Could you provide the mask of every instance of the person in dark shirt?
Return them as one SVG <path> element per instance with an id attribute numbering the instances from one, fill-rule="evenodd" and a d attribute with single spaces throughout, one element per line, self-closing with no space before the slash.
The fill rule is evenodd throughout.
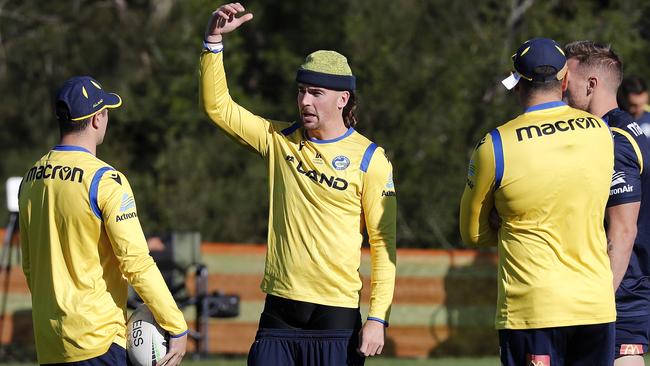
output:
<path id="1" fill-rule="evenodd" d="M 647 87 L 645 82 L 642 78 L 633 76 L 623 79 L 617 95 L 617 101 L 620 108 L 632 115 L 639 126 L 640 126 L 646 137 L 650 138 L 650 112 L 648 112 L 648 106 L 649 96 Z"/>
<path id="2" fill-rule="evenodd" d="M 613 135 L 615 155 L 614 170 L 606 212 L 608 248 L 616 292 L 617 319 L 616 324 L 616 357 L 615 366 L 629 366 L 644 365 L 643 354 L 648 351 L 650 327 L 650 223 L 650 174 L 644 170 L 644 162 L 650 161 L 650 148 L 646 137 L 632 115 L 618 108 L 616 97 L 616 91 L 622 79 L 622 63 L 610 47 L 589 41 L 579 41 L 568 44 L 565 49 L 569 67 L 569 84 L 566 98 L 571 105 L 602 117 L 609 125 Z"/>

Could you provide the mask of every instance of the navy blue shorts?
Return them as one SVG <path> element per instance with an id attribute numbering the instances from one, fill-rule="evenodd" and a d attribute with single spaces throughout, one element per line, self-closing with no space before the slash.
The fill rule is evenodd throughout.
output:
<path id="1" fill-rule="evenodd" d="M 358 345 L 358 335 L 356 330 L 310 330 L 276 329 L 263 328 L 258 330 L 255 341 L 250 350 L 248 357 L 248 366 L 363 366 L 365 358 L 357 354 L 356 349 Z"/>
<path id="2" fill-rule="evenodd" d="M 533 365 L 538 366 L 611 366 L 614 361 L 615 322 L 601 324 L 535 329 L 513 330 L 509 329 L 499 330 L 501 361 L 503 366 Z"/>
<path id="3" fill-rule="evenodd" d="M 616 341 L 615 352 L 616 358 L 628 355 L 642 355 L 648 352 L 648 347 L 650 335 L 650 316 L 646 315 L 645 316 L 627 317 L 618 316 L 616 322 Z"/>
<path id="4" fill-rule="evenodd" d="M 67 363 L 49 364 L 43 366 L 125 366 L 129 365 L 126 349 L 114 343 L 113 343 L 105 354 L 87 360 Z"/>

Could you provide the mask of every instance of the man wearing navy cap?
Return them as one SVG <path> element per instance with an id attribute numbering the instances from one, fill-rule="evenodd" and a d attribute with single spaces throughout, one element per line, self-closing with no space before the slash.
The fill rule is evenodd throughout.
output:
<path id="1" fill-rule="evenodd" d="M 498 246 L 499 256 L 498 294 L 496 326 L 499 332 L 502 364 L 547 366 L 570 365 L 610 366 L 613 362 L 615 306 L 611 271 L 606 249 L 607 245 L 603 223 L 614 161 L 611 135 L 605 122 L 591 114 L 568 106 L 562 102 L 562 94 L 567 86 L 567 62 L 561 47 L 552 39 L 534 38 L 522 44 L 512 58 L 515 70 L 503 83 L 509 89 L 514 88 L 524 110 L 523 114 L 488 133 L 477 145 L 470 160 L 467 181 L 461 204 L 460 221 L 461 236 L 467 244 Z"/>
<path id="2" fill-rule="evenodd" d="M 614 279 L 617 312 L 616 329 L 616 366 L 644 366 L 643 354 L 648 352 L 650 337 L 650 196 L 650 176 L 647 165 L 650 160 L 650 147 L 642 129 L 632 115 L 618 108 L 617 93 L 622 77 L 622 62 L 611 47 L 591 41 L 576 41 L 565 46 L 570 73 L 566 97 L 570 105 L 602 117 L 610 126 L 614 139 L 615 162 L 609 198 L 606 211 L 608 248 Z"/>
<path id="3" fill-rule="evenodd" d="M 103 142 L 108 121 L 108 109 L 118 107 L 123 103 L 117 94 L 105 92 L 97 81 L 87 76 L 73 77 L 64 83 L 56 96 L 56 113 L 61 135 L 60 143 L 36 162 L 23 178 L 19 195 L 22 265 L 32 297 L 32 312 L 38 363 L 51 365 L 104 366 L 126 365 L 126 315 L 127 281 L 131 284 L 149 307 L 161 327 L 170 333 L 169 352 L 157 361 L 168 366 L 178 365 L 184 355 L 188 328 L 158 269 L 149 254 L 145 238 L 139 222 L 133 193 L 125 176 L 96 157 L 96 147 Z"/>
<path id="4" fill-rule="evenodd" d="M 240 144 L 258 154 L 267 164 L 270 198 L 268 247 L 261 289 L 267 294 L 256 337 L 248 358 L 249 365 L 272 366 L 310 365 L 321 366 L 361 365 L 365 356 L 373 356 L 382 352 L 394 289 L 396 258 L 396 193 L 392 178 L 392 167 L 381 148 L 355 130 L 356 119 L 354 115 L 356 80 L 346 58 L 337 52 L 321 50 L 311 53 L 297 71 L 299 121 L 291 123 L 270 120 L 253 114 L 235 103 L 229 95 L 223 63 L 222 37 L 252 18 L 252 14 L 238 15 L 246 10 L 238 2 L 222 6 L 213 13 L 207 28 L 201 62 L 201 93 L 205 111 L 217 127 Z M 362 327 L 359 305 L 362 283 L 359 271 L 363 231 L 368 232 L 371 259 L 370 300 L 368 317 Z"/>

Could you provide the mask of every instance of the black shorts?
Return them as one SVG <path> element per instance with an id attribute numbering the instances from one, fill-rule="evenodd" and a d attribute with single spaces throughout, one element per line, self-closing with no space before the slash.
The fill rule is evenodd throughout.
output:
<path id="1" fill-rule="evenodd" d="M 650 315 L 629 317 L 618 316 L 616 322 L 616 341 L 615 352 L 616 358 L 622 357 L 628 355 L 642 355 L 648 352 L 648 348 L 650 333 Z"/>
<path id="2" fill-rule="evenodd" d="M 348 308 L 329 306 L 287 299 L 267 294 L 264 310 L 260 318 L 260 323 L 256 338 L 249 353 L 248 366 L 284 366 L 301 365 L 320 366 L 363 365 L 365 359 L 357 353 L 358 343 L 358 334 L 361 327 L 361 316 L 358 308 Z"/>
<path id="3" fill-rule="evenodd" d="M 53 364 L 48 364 L 43 366 L 126 366 L 131 364 L 128 360 L 126 349 L 114 343 L 113 343 L 105 354 L 87 360 L 74 362 Z"/>
<path id="4" fill-rule="evenodd" d="M 547 328 L 514 330 L 510 329 L 499 330 L 501 361 L 503 366 L 535 365 L 542 366 L 612 366 L 614 358 L 615 322 L 600 324 Z"/>

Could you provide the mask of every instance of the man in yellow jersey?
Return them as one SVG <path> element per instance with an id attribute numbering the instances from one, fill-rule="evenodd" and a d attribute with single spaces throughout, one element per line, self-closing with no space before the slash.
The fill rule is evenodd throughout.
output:
<path id="1" fill-rule="evenodd" d="M 569 365 L 611 366 L 614 359 L 614 321 L 616 317 L 611 273 L 603 224 L 614 162 L 612 139 L 607 124 L 596 116 L 568 106 L 562 102 L 562 93 L 567 87 L 567 63 L 562 49 L 554 40 L 543 38 L 534 38 L 522 44 L 513 56 L 514 73 L 503 82 L 510 89 L 514 87 L 524 111 L 520 116 L 494 129 L 478 143 L 470 160 L 467 182 L 461 203 L 460 228 L 462 238 L 468 244 L 497 246 L 499 255 L 498 298 L 495 324 L 499 332 L 502 365 L 516 365 L 556 366 Z"/>
<path id="2" fill-rule="evenodd" d="M 607 225 L 608 251 L 613 272 L 617 314 L 616 325 L 615 366 L 644 366 L 643 354 L 647 352 L 650 339 L 650 227 L 648 223 L 650 218 L 650 176 L 644 163 L 650 161 L 650 149 L 647 138 L 633 116 L 618 108 L 616 96 L 622 77 L 622 62 L 611 47 L 591 41 L 576 41 L 565 46 L 569 70 L 568 88 L 565 97 L 570 105 L 602 117 L 610 126 L 614 139 L 615 163 L 606 215 Z"/>
<path id="3" fill-rule="evenodd" d="M 297 72 L 299 121 L 294 123 L 274 121 L 253 114 L 235 103 L 229 96 L 223 62 L 222 37 L 253 17 L 251 13 L 236 17 L 246 10 L 238 2 L 220 6 L 213 14 L 207 28 L 201 62 L 201 96 L 206 113 L 217 126 L 237 142 L 259 154 L 267 163 L 270 197 L 268 248 L 264 276 L 260 287 L 267 295 L 256 338 L 249 354 L 249 365 L 361 365 L 364 357 L 381 353 L 394 289 L 396 257 L 396 195 L 392 177 L 392 168 L 381 148 L 354 130 L 355 79 L 345 57 L 333 51 L 317 51 L 309 55 Z M 371 252 L 371 286 L 368 318 L 362 328 L 359 310 L 359 294 L 362 284 L 359 272 L 361 243 L 364 229 L 368 234 Z"/>
<path id="4" fill-rule="evenodd" d="M 170 333 L 169 352 L 157 364 L 171 366 L 179 364 L 186 350 L 187 325 L 150 254 L 139 222 L 133 193 L 125 176 L 96 157 L 96 147 L 103 141 L 108 121 L 108 109 L 120 106 L 122 102 L 119 95 L 105 92 L 97 81 L 88 76 L 72 77 L 62 85 L 56 98 L 56 112 L 61 134 L 60 143 L 36 162 L 23 178 L 19 195 L 20 222 L 23 268 L 32 297 L 32 308 L 37 355 L 39 364 L 74 365 L 79 366 L 126 365 L 126 313 L 127 283 L 131 284 L 151 310 L 160 326 Z"/>

